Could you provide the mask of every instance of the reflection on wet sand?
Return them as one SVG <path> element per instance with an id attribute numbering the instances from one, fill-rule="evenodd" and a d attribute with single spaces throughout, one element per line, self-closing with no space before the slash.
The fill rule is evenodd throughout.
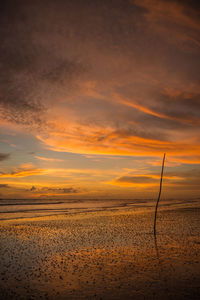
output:
<path id="1" fill-rule="evenodd" d="M 159 214 L 159 221 L 157 225 L 157 240 L 159 247 L 159 255 L 162 269 L 159 264 L 154 247 L 153 225 L 154 215 L 154 210 L 136 210 L 129 207 L 113 210 L 90 212 L 84 212 L 76 214 L 5 221 L 1 223 L 0 249 L 1 259 L 0 265 L 1 275 L 0 291 L 5 299 L 148 299 L 199 299 L 200 293 L 199 285 L 200 273 L 199 255 L 200 251 L 199 228 L 199 208 L 192 204 L 190 208 L 180 206 L 175 209 L 160 209 Z"/>

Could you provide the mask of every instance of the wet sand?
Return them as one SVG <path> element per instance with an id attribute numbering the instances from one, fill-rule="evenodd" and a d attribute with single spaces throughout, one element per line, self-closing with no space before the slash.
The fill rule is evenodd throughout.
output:
<path id="1" fill-rule="evenodd" d="M 144 210 L 131 208 L 131 207 L 92 212 L 84 212 L 75 214 L 13 220 L 1 221 L 0 226 L 0 291 L 1 299 L 160 299 L 200 299 L 200 209 L 196 204 L 190 207 L 179 206 L 170 209 L 166 208 L 160 209 L 158 214 L 157 233 L 158 257 L 156 252 L 153 233 L 153 209 Z"/>

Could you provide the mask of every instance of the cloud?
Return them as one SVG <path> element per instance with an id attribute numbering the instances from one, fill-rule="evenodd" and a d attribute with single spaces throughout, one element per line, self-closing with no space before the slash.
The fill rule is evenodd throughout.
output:
<path id="1" fill-rule="evenodd" d="M 126 186 L 153 186 L 158 185 L 158 183 L 160 179 L 160 175 L 155 174 L 133 175 L 127 174 L 129 175 L 124 175 L 115 179 L 109 183 L 113 185 Z M 174 180 L 174 178 L 173 177 L 165 176 L 165 180 Z"/>
<path id="2" fill-rule="evenodd" d="M 77 128 L 72 126 L 60 135 L 59 132 L 52 132 L 48 137 L 38 136 L 41 141 L 52 150 L 57 151 L 62 151 L 89 154 L 113 155 L 146 156 L 161 156 L 165 151 L 168 157 L 173 157 L 173 161 L 177 160 L 180 162 L 183 156 L 187 157 L 187 161 L 193 161 L 193 156 L 197 157 L 199 153 L 200 147 L 199 143 L 194 139 L 193 141 L 188 131 L 188 139 L 190 139 L 190 143 L 186 140 L 187 132 L 184 132 L 185 137 L 185 141 L 180 140 L 176 141 L 175 133 L 173 133 L 172 140 L 167 140 L 161 139 L 153 139 L 149 134 L 148 138 L 148 128 L 147 131 L 146 137 L 141 137 L 135 134 L 135 132 L 130 130 L 117 130 L 110 128 L 102 128 L 97 126 L 92 128 L 86 125 Z"/>
<path id="3" fill-rule="evenodd" d="M 157 179 L 153 178 L 150 176 L 125 176 L 118 178 L 116 181 L 116 182 L 121 183 L 126 183 L 141 184 L 152 183 L 157 182 Z"/>
<path id="4" fill-rule="evenodd" d="M 31 170 L 17 170 L 10 173 L 2 173 L 1 171 L 0 176 L 0 178 L 9 178 L 13 177 L 16 178 L 21 177 L 25 177 L 37 175 L 40 175 L 44 173 L 44 170 L 40 169 L 33 169 Z"/>
<path id="5" fill-rule="evenodd" d="M 200 122 L 199 108 L 199 54 L 196 50 L 200 26 L 194 2 L 181 1 L 137 1 L 126 1 L 122 0 L 110 1 L 63 1 L 36 1 L 32 3 L 25 1 L 7 1 L 1 12 L 0 25 L 2 58 L 0 86 L 1 91 L 0 108 L 1 118 L 9 122 L 27 127 L 46 147 L 56 151 L 66 151 L 86 154 L 115 155 L 160 156 L 164 153 L 180 161 L 182 157 L 190 163 L 194 156 L 199 163 L 198 155 L 200 148 L 198 137 L 198 130 Z M 53 161 L 53 158 L 35 156 L 39 160 Z"/>
<path id="6" fill-rule="evenodd" d="M 79 189 L 77 189 L 73 187 L 60 187 L 50 186 L 52 187 L 45 186 L 41 187 L 39 184 L 39 187 L 32 186 L 30 189 L 26 189 L 26 192 L 30 192 L 37 196 L 53 196 L 57 195 L 57 196 L 61 195 L 65 195 L 76 194 L 80 192 Z"/>
<path id="7" fill-rule="evenodd" d="M 169 192 L 174 191 L 174 189 L 178 189 L 181 190 L 181 188 L 186 190 L 188 189 L 195 190 L 199 190 L 200 171 L 196 168 L 189 170 L 185 171 L 183 170 L 169 171 L 170 167 L 166 167 L 164 173 L 163 181 L 165 189 Z M 132 175 L 132 174 L 123 175 L 123 176 L 115 178 L 115 179 L 108 183 L 112 185 L 116 185 L 124 187 L 128 186 L 133 187 L 152 187 L 159 186 L 160 178 L 160 174 L 156 173 L 150 173 L 150 170 L 146 173 L 141 171 L 141 174 Z"/>
<path id="8" fill-rule="evenodd" d="M 200 123 L 200 104 L 199 100 L 200 96 L 200 93 L 194 91 L 192 92 L 187 92 L 176 90 L 167 90 L 167 89 L 162 92 L 160 96 L 159 95 L 157 96 L 160 101 L 159 102 L 160 104 L 158 108 L 160 112 L 165 112 L 166 116 L 170 119 L 175 120 L 184 124 L 186 124 L 194 126 L 199 127 Z"/>
<path id="9" fill-rule="evenodd" d="M 200 26 L 198 11 L 196 8 L 196 1 L 170 1 L 160 0 L 162 1 L 154 0 L 151 1 L 147 0 L 142 1 L 136 0 L 132 0 L 135 4 L 146 9 L 145 14 L 146 21 L 150 27 L 152 29 L 170 42 L 175 44 L 180 47 L 186 51 L 197 51 L 200 46 L 199 36 Z"/>
<path id="10" fill-rule="evenodd" d="M 0 184 L 0 188 L 8 188 L 11 187 L 7 184 Z"/>
<path id="11" fill-rule="evenodd" d="M 60 162 L 63 162 L 64 160 L 56 158 L 48 158 L 39 156 L 35 156 L 36 159 L 44 161 Z"/>
<path id="12" fill-rule="evenodd" d="M 177 171 L 177 175 L 182 177 L 182 179 L 180 180 L 178 179 L 173 182 L 174 185 L 189 186 L 199 186 L 200 174 L 200 172 L 198 168 L 194 168 L 189 170 L 180 172 L 181 171 Z M 174 174 L 176 172 L 174 172 L 170 174 Z"/>
<path id="13" fill-rule="evenodd" d="M 199 100 L 200 94 L 184 94 L 182 91 L 179 95 L 175 90 L 175 95 L 171 95 L 166 92 L 168 91 L 163 91 L 161 95 L 159 95 L 159 90 L 155 96 L 155 97 L 160 98 L 159 107 L 157 102 L 153 108 L 151 102 L 149 107 L 136 102 L 136 101 L 129 99 L 120 99 L 120 97 L 116 95 L 116 99 L 121 103 L 127 106 L 137 110 L 145 114 L 150 115 L 156 117 L 160 119 L 165 119 L 173 121 L 184 124 L 199 126 L 200 124 L 200 114 L 198 113 L 200 108 Z"/>
<path id="14" fill-rule="evenodd" d="M 10 158 L 10 154 L 6 153 L 0 153 L 0 161 L 2 161 L 6 160 Z"/>
<path id="15" fill-rule="evenodd" d="M 69 194 L 78 193 L 78 190 L 71 187 L 63 188 L 55 188 L 49 187 L 51 188 L 43 188 L 43 190 L 50 192 L 56 193 L 60 194 L 58 193 L 65 194 Z"/>
<path id="16" fill-rule="evenodd" d="M 56 52 L 54 48 L 44 44 L 49 38 L 45 31 L 45 38 L 42 40 L 37 28 L 37 21 L 42 21 L 44 11 L 50 12 L 46 5 L 40 4 L 37 0 L 33 7 L 25 1 L 13 1 L 15 2 L 8 1 L 3 7 L 1 11 L 0 34 L 1 38 L 0 40 L 1 44 L 0 53 L 2 60 L 0 68 L 1 73 L 0 84 L 1 97 L 0 100 L 0 117 L 10 122 L 38 129 L 46 125 L 46 116 L 49 106 L 49 102 L 53 103 L 55 100 L 66 92 L 74 78 L 78 78 L 85 70 L 81 62 L 74 58 L 65 56 L 65 49 L 61 47 L 63 53 L 59 53 L 59 47 Z M 37 15 L 40 15 L 40 20 L 34 17 L 32 9 L 37 8 Z M 59 34 L 52 33 L 52 42 L 55 42 Z M 42 25 L 40 34 L 44 33 L 45 29 Z M 57 12 L 61 13 L 62 7 Z M 49 29 L 54 25 L 49 25 Z M 39 13 L 41 7 L 42 11 Z"/>
<path id="17" fill-rule="evenodd" d="M 31 193 L 32 192 L 37 190 L 35 186 L 32 186 L 30 189 Z"/>

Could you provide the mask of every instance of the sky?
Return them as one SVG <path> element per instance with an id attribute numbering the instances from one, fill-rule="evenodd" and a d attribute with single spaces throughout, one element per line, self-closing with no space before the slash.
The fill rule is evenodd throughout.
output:
<path id="1" fill-rule="evenodd" d="M 200 196 L 200 5 L 198 1 L 132 0 L 5 0 L 0 5 L 0 195 L 2 199 L 30 199 L 44 198 L 53 199 L 114 199 L 155 198 L 157 195 L 163 154 L 166 153 L 163 187 L 163 198 L 194 198 Z"/>

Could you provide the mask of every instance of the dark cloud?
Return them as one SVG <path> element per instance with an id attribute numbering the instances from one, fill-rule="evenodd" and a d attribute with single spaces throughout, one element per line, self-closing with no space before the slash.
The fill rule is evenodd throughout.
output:
<path id="1" fill-rule="evenodd" d="M 177 169 L 176 171 L 166 171 L 163 178 L 164 182 L 164 186 L 166 186 L 166 189 L 177 189 L 181 190 L 182 189 L 199 190 L 200 188 L 199 181 L 200 183 L 200 172 L 198 168 L 197 168 L 186 171 L 181 171 Z M 117 184 L 118 183 L 127 184 L 125 183 L 134 184 L 149 184 L 158 183 L 159 181 L 159 177 L 154 177 L 158 173 L 153 173 L 150 175 L 145 175 L 137 176 L 131 175 L 123 176 L 118 178 L 113 181 Z"/>
<path id="2" fill-rule="evenodd" d="M 200 124 L 200 93 L 194 93 L 196 92 L 189 93 L 185 93 L 181 91 L 177 91 L 175 90 L 171 92 L 164 91 L 158 98 L 159 94 L 158 92 L 157 94 L 158 100 L 157 107 L 154 109 L 159 113 L 164 113 L 167 117 L 172 118 L 178 122 L 187 123 L 196 126 L 194 125 L 199 126 Z"/>
<path id="3" fill-rule="evenodd" d="M 174 44 L 177 48 L 181 48 L 183 51 L 188 52 L 193 51 L 198 53 L 199 43 L 199 9 L 196 9 L 195 1 L 177 1 L 169 0 L 154 1 L 142 0 L 144 1 L 136 0 L 132 0 L 140 6 L 146 9 L 145 16 L 150 29 L 159 35 L 160 38 L 165 39 L 169 43 Z"/>
<path id="4" fill-rule="evenodd" d="M 59 193 L 70 194 L 76 193 L 79 191 L 71 187 L 68 188 L 45 188 L 47 191 Z"/>
<path id="5" fill-rule="evenodd" d="M 6 153 L 0 153 L 0 161 L 2 161 L 6 160 L 10 158 L 10 154 Z"/>
<path id="6" fill-rule="evenodd" d="M 78 190 L 73 188 L 73 187 L 62 188 L 50 187 L 37 188 L 34 186 L 33 186 L 28 190 L 26 191 L 37 192 L 44 193 L 49 192 L 61 194 L 73 194 L 78 192 Z"/>
<path id="7" fill-rule="evenodd" d="M 153 183 L 158 181 L 158 179 L 153 178 L 150 176 L 123 176 L 121 177 L 117 179 L 116 178 L 116 182 L 123 183 L 142 183 L 140 184 L 145 183 L 143 184 L 148 183 Z"/>
<path id="8" fill-rule="evenodd" d="M 182 178 L 181 180 L 179 179 L 175 180 L 174 183 L 175 184 L 188 186 L 193 185 L 198 185 L 200 187 L 199 183 L 200 181 L 200 170 L 197 168 L 193 168 L 193 169 L 186 171 L 181 171 L 183 172 L 178 171 L 175 173 L 176 172 L 166 173 L 166 175 L 170 174 L 170 176 L 177 176 Z"/>
<path id="9" fill-rule="evenodd" d="M 32 186 L 30 189 L 30 191 L 36 191 L 37 190 L 35 186 Z"/>
<path id="10" fill-rule="evenodd" d="M 9 188 L 9 185 L 7 184 L 0 184 L 0 188 Z"/>
<path id="11" fill-rule="evenodd" d="M 37 11 L 37 15 L 40 15 L 40 20 L 35 19 L 32 12 L 32 4 L 25 1 L 8 1 L 2 1 L 1 8 L 0 35 L 0 54 L 1 58 L 0 71 L 1 75 L 0 80 L 0 90 L 1 94 L 0 101 L 0 112 L 3 118 L 9 121 L 24 125 L 37 126 L 44 125 L 45 119 L 45 113 L 49 106 L 48 100 L 52 97 L 51 101 L 55 101 L 56 95 L 60 97 L 63 92 L 63 86 L 67 86 L 76 75 L 78 77 L 80 73 L 84 72 L 84 67 L 77 59 L 67 56 L 66 54 L 60 53 L 48 45 L 45 45 L 45 41 L 49 39 L 55 41 L 56 35 L 48 37 L 54 24 L 49 24 L 49 33 L 46 32 L 42 40 L 38 31 L 38 22 L 42 21 L 44 17 L 40 11 L 42 7 L 44 15 L 46 10 L 48 19 L 48 10 L 47 5 L 48 1 L 41 6 L 37 0 L 33 6 Z M 43 33 L 45 30 L 42 26 L 39 30 Z M 59 45 L 64 53 L 64 45 Z M 62 11 L 62 5 L 57 12 Z"/>
<path id="12" fill-rule="evenodd" d="M 160 88 L 155 89 L 155 87 L 148 91 L 148 97 L 140 99 L 141 97 L 137 94 L 135 95 L 134 89 L 125 91 L 118 91 L 119 99 L 128 99 L 128 104 L 120 108 L 113 106 L 114 117 L 116 114 L 118 118 L 115 127 L 118 127 L 117 131 L 123 136 L 136 136 L 155 140 L 170 141 L 173 137 L 174 133 L 183 132 L 186 134 L 194 135 L 194 130 L 198 131 L 200 123 L 200 94 L 196 91 L 186 92 L 186 91 L 174 88 L 161 90 Z M 113 115 L 111 112 L 109 120 L 113 119 Z M 198 132 L 196 136 L 198 136 Z"/>

